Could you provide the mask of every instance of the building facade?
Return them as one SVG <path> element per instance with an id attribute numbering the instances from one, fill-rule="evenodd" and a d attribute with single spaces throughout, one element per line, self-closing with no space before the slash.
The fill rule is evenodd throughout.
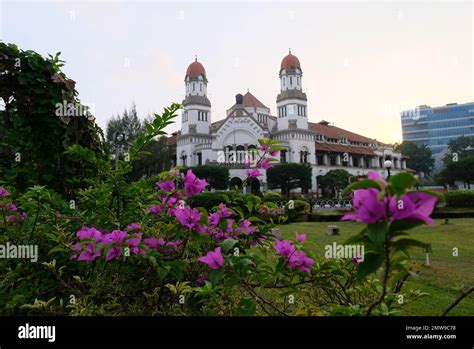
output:
<path id="1" fill-rule="evenodd" d="M 185 97 L 183 103 L 181 130 L 176 138 L 177 146 L 176 150 L 177 164 L 189 167 L 207 164 L 230 167 L 230 184 L 237 184 L 246 178 L 247 165 L 245 155 L 250 150 L 258 147 L 258 139 L 267 138 L 277 139 L 285 149 L 280 152 L 279 157 L 281 163 L 308 163 L 312 169 L 312 191 L 319 191 L 318 178 L 333 169 L 345 169 L 354 176 L 367 174 L 371 170 L 377 171 L 383 176 L 387 175 L 384 165 L 384 160 L 391 159 L 393 164 L 392 173 L 396 173 L 406 168 L 405 160 L 401 154 L 388 145 L 334 126 L 324 120 L 318 123 L 309 122 L 308 100 L 303 88 L 303 73 L 299 59 L 290 52 L 281 62 L 279 73 L 280 81 L 280 91 L 276 97 L 276 115 L 272 115 L 271 110 L 248 91 L 245 95 L 237 95 L 235 104 L 228 109 L 224 118 L 212 117 L 211 103 L 207 96 L 208 79 L 205 68 L 197 59 L 189 65 L 185 77 Z M 266 186 L 266 175 L 251 183 L 247 190 L 263 190 Z M 228 154 L 235 154 L 230 159 Z"/>
<path id="2" fill-rule="evenodd" d="M 435 169 L 440 169 L 442 166 L 442 160 L 447 150 L 450 141 L 461 136 L 474 136 L 474 102 L 462 104 L 453 103 L 434 108 L 424 105 L 411 110 L 403 111 L 401 117 L 403 140 L 413 142 L 419 144 L 426 144 L 431 150 L 433 154 L 435 162 Z"/>

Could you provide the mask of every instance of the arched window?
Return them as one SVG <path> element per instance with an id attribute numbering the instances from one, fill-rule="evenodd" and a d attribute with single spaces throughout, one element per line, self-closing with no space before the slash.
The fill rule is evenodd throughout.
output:
<path id="1" fill-rule="evenodd" d="M 309 152 L 307 148 L 305 147 L 303 147 L 300 152 L 300 163 L 306 163 L 308 162 L 308 158 Z"/>
<path id="2" fill-rule="evenodd" d="M 242 145 L 238 145 L 236 151 L 237 149 L 237 163 L 242 163 L 244 162 L 245 152 L 245 147 Z"/>
<path id="3" fill-rule="evenodd" d="M 254 145 L 249 145 L 247 149 L 248 149 L 249 155 L 251 161 L 255 161 L 257 157 L 257 147 Z"/>
<path id="4" fill-rule="evenodd" d="M 184 151 L 181 153 L 181 157 L 179 158 L 181 158 L 182 166 L 187 166 L 187 156 L 185 152 Z"/>
<path id="5" fill-rule="evenodd" d="M 290 87 L 292 84 L 292 77 L 290 75 Z"/>

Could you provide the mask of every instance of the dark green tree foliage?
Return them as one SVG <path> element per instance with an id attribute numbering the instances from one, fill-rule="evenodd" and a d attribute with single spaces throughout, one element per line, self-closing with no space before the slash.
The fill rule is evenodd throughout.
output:
<path id="1" fill-rule="evenodd" d="M 279 164 L 275 166 L 267 171 L 267 181 L 269 189 L 281 189 L 283 194 L 288 195 L 290 189 L 301 188 L 304 193 L 311 187 L 311 167 L 306 164 L 286 163 L 283 164 Z"/>
<path id="2" fill-rule="evenodd" d="M 135 180 L 144 177 L 154 176 L 168 170 L 172 167 L 172 160 L 175 154 L 167 143 L 167 137 L 165 136 L 152 140 L 144 148 L 145 155 L 139 155 L 140 159 L 133 164 L 133 169 L 129 176 Z"/>
<path id="3" fill-rule="evenodd" d="M 195 175 L 199 178 L 205 179 L 209 184 L 208 189 L 225 190 L 229 188 L 229 169 L 225 167 L 202 165 L 203 166 L 190 167 Z"/>
<path id="4" fill-rule="evenodd" d="M 334 194 L 334 190 L 341 190 L 345 188 L 349 184 L 349 180 L 352 175 L 347 171 L 343 169 L 336 169 L 330 171 L 319 179 L 319 183 L 325 191 L 330 191 Z"/>
<path id="5" fill-rule="evenodd" d="M 396 146 L 396 150 L 400 151 L 403 155 L 408 157 L 406 160 L 407 167 L 412 169 L 418 172 L 423 172 L 427 174 L 431 172 L 434 165 L 434 161 L 431 150 L 426 144 L 418 145 L 412 142 L 403 142 Z"/>
<path id="6" fill-rule="evenodd" d="M 8 183 L 21 190 L 36 184 L 46 185 L 64 194 L 70 194 L 75 188 L 70 188 L 70 181 L 74 180 L 76 184 L 97 172 L 87 161 L 76 161 L 64 153 L 70 146 L 77 145 L 89 150 L 97 157 L 106 157 L 101 140 L 103 134 L 88 109 L 80 103 L 74 81 L 67 78 L 61 70 L 63 63 L 59 58 L 59 53 L 46 59 L 32 50 L 22 51 L 16 45 L 0 42 L 0 180 Z"/>
<path id="7" fill-rule="evenodd" d="M 114 136 L 115 132 L 125 133 L 127 137 L 126 141 L 124 145 L 124 149 L 128 150 L 132 142 L 137 139 L 140 132 L 144 131 L 144 123 L 142 123 L 137 114 L 136 107 L 135 103 L 132 103 L 130 110 L 125 109 L 121 116 L 119 115 L 115 116 L 108 120 L 106 127 L 106 138 L 107 142 L 113 150 L 114 146 Z"/>
<path id="8" fill-rule="evenodd" d="M 470 183 L 474 182 L 474 137 L 468 137 L 462 136 L 448 142 L 448 150 L 443 160 L 445 165 L 443 169 L 436 177 L 436 181 L 440 184 L 448 184 L 453 185 L 456 180 L 462 181 L 465 183 Z"/>

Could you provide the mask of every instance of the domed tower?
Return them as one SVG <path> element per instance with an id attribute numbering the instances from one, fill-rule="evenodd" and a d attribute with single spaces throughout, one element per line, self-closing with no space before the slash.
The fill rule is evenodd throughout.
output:
<path id="1" fill-rule="evenodd" d="M 185 88 L 186 86 L 185 98 L 183 102 L 182 126 L 181 131 L 183 135 L 192 133 L 205 134 L 209 134 L 209 130 L 211 123 L 211 104 L 207 96 L 207 85 L 208 81 L 206 76 L 206 72 L 204 67 L 197 59 L 188 66 L 185 77 Z"/>
<path id="2" fill-rule="evenodd" d="M 281 86 L 281 90 L 277 97 L 278 130 L 293 129 L 300 129 L 307 130 L 308 128 L 307 111 L 307 99 L 306 94 L 302 92 L 302 72 L 301 65 L 298 58 L 292 54 L 290 50 L 288 55 L 283 58 L 279 74 Z"/>

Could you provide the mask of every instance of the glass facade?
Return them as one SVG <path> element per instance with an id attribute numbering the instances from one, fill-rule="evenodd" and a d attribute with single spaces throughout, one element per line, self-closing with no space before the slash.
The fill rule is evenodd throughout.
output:
<path id="1" fill-rule="evenodd" d="M 411 110 L 403 111 L 401 115 L 402 133 L 404 141 L 410 141 L 419 144 L 426 144 L 431 150 L 438 165 L 439 158 L 446 149 L 449 142 L 453 139 L 463 136 L 474 136 L 474 103 L 458 104 L 453 103 L 445 106 L 432 108 L 428 106 L 421 106 Z"/>

